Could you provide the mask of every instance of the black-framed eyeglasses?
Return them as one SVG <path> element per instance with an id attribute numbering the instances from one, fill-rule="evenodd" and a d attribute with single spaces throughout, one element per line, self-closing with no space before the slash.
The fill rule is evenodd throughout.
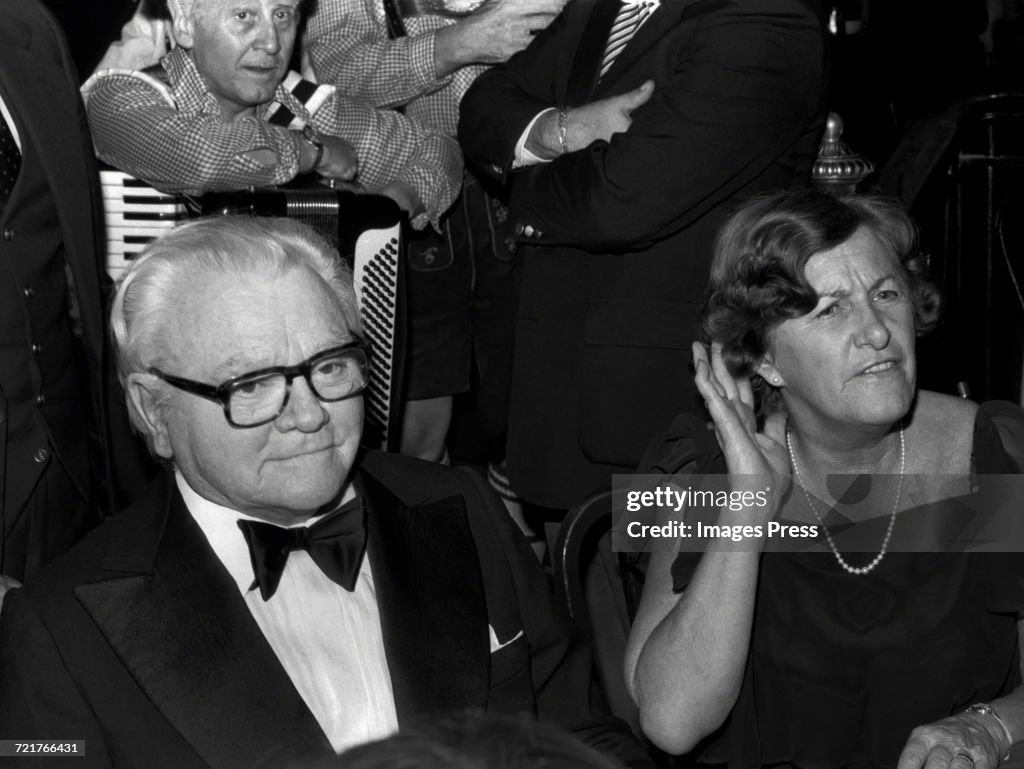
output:
<path id="1" fill-rule="evenodd" d="M 283 413 L 289 400 L 292 381 L 299 376 L 304 377 L 314 395 L 322 402 L 335 402 L 356 396 L 365 390 L 369 376 L 369 357 L 364 341 L 359 340 L 325 350 L 294 366 L 281 366 L 262 369 L 231 378 L 219 385 L 211 385 L 170 375 L 154 367 L 149 372 L 175 387 L 187 392 L 221 403 L 227 420 L 233 426 L 243 428 L 260 426 L 274 420 Z"/>

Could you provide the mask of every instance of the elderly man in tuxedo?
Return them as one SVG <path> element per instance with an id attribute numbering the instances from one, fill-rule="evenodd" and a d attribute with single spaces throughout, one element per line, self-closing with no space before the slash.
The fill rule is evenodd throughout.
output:
<path id="1" fill-rule="evenodd" d="M 648 766 L 647 758 L 624 726 L 607 714 L 592 687 L 591 659 L 556 606 L 533 556 L 486 485 L 470 472 L 359 448 L 365 387 L 370 370 L 349 273 L 328 246 L 304 226 L 286 220 L 228 219 L 187 224 L 159 240 L 125 273 L 113 303 L 112 324 L 131 417 L 167 468 L 146 496 L 99 529 L 25 588 L 10 592 L 0 625 L 0 736 L 86 740 L 86 754 L 74 767 L 239 768 L 295 766 L 393 732 L 411 719 L 471 708 L 544 716 L 632 766 Z M 48 768 L 61 758 L 36 758 Z"/>

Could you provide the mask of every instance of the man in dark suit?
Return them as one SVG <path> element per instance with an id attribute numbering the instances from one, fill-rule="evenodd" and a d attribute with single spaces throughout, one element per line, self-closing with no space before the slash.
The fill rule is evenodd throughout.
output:
<path id="1" fill-rule="evenodd" d="M 98 225 L 101 215 L 97 173 L 75 76 L 61 33 L 50 15 L 33 0 L 6 1 L 0 26 L 0 352 L 0 574 L 20 581 L 31 575 L 101 521 L 100 509 L 109 507 L 108 425 L 103 372 L 104 331 L 101 254 Z"/>
<path id="2" fill-rule="evenodd" d="M 812 0 L 593 0 L 573 3 L 520 54 L 478 78 L 462 102 L 459 138 L 467 157 L 486 173 L 512 180 L 510 214 L 520 238 L 523 278 L 517 330 L 507 464 L 513 490 L 528 501 L 564 509 L 611 485 L 611 473 L 632 471 L 647 443 L 680 411 L 698 407 L 687 366 L 716 230 L 726 211 L 750 194 L 807 181 L 824 124 L 825 22 Z"/>
<path id="3" fill-rule="evenodd" d="M 367 363 L 350 276 L 326 244 L 303 226 L 287 220 L 227 219 L 185 224 L 151 246 L 129 269 L 113 302 L 112 323 L 132 419 L 170 469 L 138 502 L 93 533 L 26 587 L 9 594 L 0 625 L 0 737 L 85 739 L 86 755 L 73 766 L 165 769 L 295 766 L 389 734 L 409 720 L 470 708 L 545 717 L 636 767 L 650 764 L 624 725 L 609 716 L 592 684 L 590 656 L 556 606 L 533 556 L 486 485 L 469 472 L 359 449 Z M 47 768 L 61 758 L 35 757 Z"/>

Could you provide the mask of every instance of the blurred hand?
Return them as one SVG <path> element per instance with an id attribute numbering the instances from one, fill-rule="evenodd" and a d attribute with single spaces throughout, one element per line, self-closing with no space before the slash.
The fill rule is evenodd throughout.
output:
<path id="1" fill-rule="evenodd" d="M 973 713 L 962 713 L 914 729 L 899 758 L 898 769 L 982 769 L 994 769 L 1009 749 L 1001 726 L 990 717 Z"/>
<path id="2" fill-rule="evenodd" d="M 560 12 L 567 0 L 487 0 L 480 7 L 451 26 L 438 30 L 435 36 L 435 70 L 438 77 L 443 77 L 468 64 L 494 64 L 503 62 L 519 51 L 527 47 L 537 33 L 545 28 Z"/>
<path id="3" fill-rule="evenodd" d="M 357 176 L 359 168 L 358 159 L 355 150 L 350 143 L 343 139 L 337 137 L 324 135 L 320 137 L 324 147 L 324 153 L 321 161 L 315 172 L 323 177 L 339 179 L 345 181 L 351 181 Z"/>
<path id="4" fill-rule="evenodd" d="M 158 63 L 162 57 L 166 55 L 169 49 L 175 47 L 172 24 L 168 21 L 150 17 L 144 10 L 144 4 L 140 3 L 134 15 L 122 28 L 120 39 L 111 43 L 94 72 L 114 68 L 136 70 L 141 70 Z"/>
<path id="5" fill-rule="evenodd" d="M 695 341 L 692 348 L 694 364 L 696 369 L 695 383 L 705 402 L 714 424 L 716 435 L 725 455 L 729 474 L 737 478 L 731 487 L 735 490 L 746 483 L 745 476 L 756 476 L 761 479 L 767 478 L 771 489 L 770 504 L 764 508 L 769 518 L 774 514 L 791 481 L 788 452 L 785 439 L 786 421 L 782 413 L 768 416 L 761 432 L 757 430 L 752 387 L 748 379 L 737 380 L 728 372 L 722 357 L 721 344 L 712 344 L 710 363 L 705 345 Z M 738 490 L 758 490 L 764 488 L 760 482 L 754 482 L 755 488 Z"/>

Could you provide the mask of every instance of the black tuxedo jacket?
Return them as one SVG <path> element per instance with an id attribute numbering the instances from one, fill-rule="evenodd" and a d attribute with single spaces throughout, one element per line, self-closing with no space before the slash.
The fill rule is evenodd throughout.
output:
<path id="1" fill-rule="evenodd" d="M 300 766 L 302 761 L 333 755 L 326 738 L 270 648 L 231 580 L 187 511 L 170 475 L 160 477 L 148 495 L 88 537 L 24 588 L 8 593 L 0 626 L 0 739 L 41 738 L 86 739 L 86 759 L 68 759 L 70 767 L 144 767 L 148 769 L 217 769 Z M 592 686 L 590 655 L 556 605 L 535 559 L 488 488 L 474 474 L 371 451 L 363 457 L 359 476 L 367 508 L 368 552 L 374 574 L 386 653 L 400 723 L 468 708 L 499 712 L 533 712 L 556 721 L 589 743 L 625 758 L 632 766 L 650 766 L 645 754 L 623 724 L 608 716 Z M 521 637 L 490 654 L 489 623 L 500 641 Z M 38 758 L 40 768 L 57 765 L 62 759 Z"/>
<path id="2" fill-rule="evenodd" d="M 612 472 L 629 472 L 637 465 L 644 447 L 680 411 L 692 411 L 697 403 L 689 363 L 716 230 L 729 210 L 751 194 L 807 181 L 824 125 L 826 72 L 824 19 L 814 0 L 663 0 L 599 82 L 598 76 L 609 31 L 620 0 L 575 0 L 526 50 L 480 76 L 462 102 L 459 137 L 467 157 L 486 173 L 512 180 L 510 214 L 520 239 L 523 274 L 509 425 L 508 464 L 513 487 L 523 497 L 553 507 L 567 507 L 610 485 Z M 633 113 L 629 131 L 519 172 L 511 172 L 516 142 L 534 116 L 545 108 L 578 106 L 632 90 L 650 78 L 656 83 L 651 100 Z"/>

